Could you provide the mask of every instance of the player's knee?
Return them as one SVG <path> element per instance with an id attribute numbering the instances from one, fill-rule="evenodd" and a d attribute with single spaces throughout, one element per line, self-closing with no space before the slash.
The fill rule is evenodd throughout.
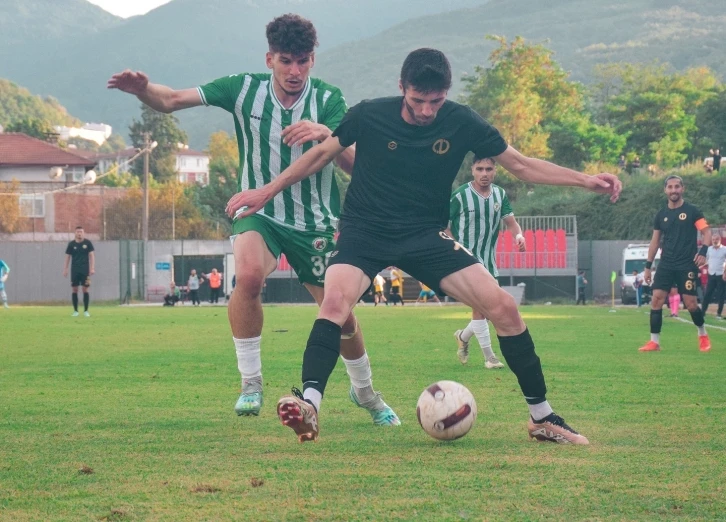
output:
<path id="1" fill-rule="evenodd" d="M 320 308 L 320 313 L 319 317 L 323 317 L 332 321 L 338 324 L 343 324 L 348 320 L 352 306 L 348 301 L 342 291 L 332 288 L 326 288 L 324 298 Z"/>
<path id="2" fill-rule="evenodd" d="M 256 298 L 261 294 L 264 284 L 264 275 L 262 271 L 252 270 L 242 270 L 241 272 L 236 274 L 236 282 L 235 291 L 240 293 L 245 296 L 251 298 Z"/>

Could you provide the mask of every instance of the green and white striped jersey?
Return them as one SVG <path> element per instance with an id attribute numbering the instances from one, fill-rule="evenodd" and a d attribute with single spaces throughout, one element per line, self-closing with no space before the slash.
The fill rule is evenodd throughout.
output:
<path id="1" fill-rule="evenodd" d="M 318 79 L 309 78 L 298 101 L 288 109 L 284 108 L 274 92 L 270 73 L 254 74 L 243 73 L 218 79 L 197 88 L 203 104 L 220 107 L 233 114 L 240 158 L 238 177 L 238 190 L 259 188 L 269 183 L 305 152 L 319 142 L 316 141 L 291 147 L 283 144 L 281 135 L 282 129 L 302 120 L 309 120 L 325 125 L 333 131 L 337 128 L 347 109 L 345 101 L 339 89 Z M 300 230 L 330 232 L 336 229 L 340 208 L 339 194 L 332 164 L 328 164 L 323 170 L 276 195 L 259 213 L 283 225 Z"/>
<path id="2" fill-rule="evenodd" d="M 458 188 L 452 195 L 450 207 L 450 229 L 455 240 L 471 251 L 474 256 L 481 262 L 493 276 L 498 277 L 498 272 L 496 264 L 496 248 L 501 219 L 514 214 L 504 189 L 492 183 L 490 190 L 490 195 L 485 198 L 476 191 L 471 182 Z"/>

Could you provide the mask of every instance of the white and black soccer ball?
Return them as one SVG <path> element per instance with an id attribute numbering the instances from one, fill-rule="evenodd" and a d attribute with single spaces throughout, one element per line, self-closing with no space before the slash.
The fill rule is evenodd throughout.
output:
<path id="1" fill-rule="evenodd" d="M 469 390 L 461 384 L 453 381 L 442 380 L 427 387 L 419 397 L 417 405 L 417 416 L 419 423 L 425 432 L 435 439 L 444 440 L 452 440 L 460 438 L 467 434 L 476 420 L 477 410 L 475 399 Z"/>

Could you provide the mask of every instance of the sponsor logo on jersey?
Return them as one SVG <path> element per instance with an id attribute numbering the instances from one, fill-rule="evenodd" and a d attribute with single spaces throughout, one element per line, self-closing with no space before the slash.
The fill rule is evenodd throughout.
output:
<path id="1" fill-rule="evenodd" d="M 449 141 L 442 138 L 435 141 L 432 147 L 432 149 L 436 154 L 441 155 L 446 154 L 450 150 L 451 146 Z"/>
<path id="2" fill-rule="evenodd" d="M 314 239 L 312 243 L 313 248 L 317 251 L 321 252 L 322 251 L 327 247 L 328 241 L 326 238 L 322 237 L 317 237 L 319 238 Z"/>
<path id="3" fill-rule="evenodd" d="M 668 219 L 666 216 L 664 219 L 664 222 L 667 222 L 668 220 Z"/>
<path id="4" fill-rule="evenodd" d="M 680 214 L 679 215 L 679 219 L 682 220 L 686 220 L 687 216 L 686 213 L 682 213 Z"/>
<path id="5" fill-rule="evenodd" d="M 84 244 L 82 247 L 83 249 L 87 249 L 87 245 Z"/>
<path id="6" fill-rule="evenodd" d="M 388 144 L 389 151 L 390 150 L 395 150 L 397 147 L 398 146 L 396 142 L 394 141 L 390 141 Z"/>

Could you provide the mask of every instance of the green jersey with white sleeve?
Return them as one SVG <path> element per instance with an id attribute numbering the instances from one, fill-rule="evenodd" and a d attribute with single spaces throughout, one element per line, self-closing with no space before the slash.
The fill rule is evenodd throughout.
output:
<path id="1" fill-rule="evenodd" d="M 500 226 L 503 218 L 514 215 L 505 191 L 499 186 L 491 184 L 489 197 L 485 197 L 475 190 L 472 181 L 460 187 L 452 195 L 450 207 L 450 229 L 454 239 L 468 249 L 487 269 L 495 277 L 499 276 L 496 264 L 496 248 Z"/>
<path id="2" fill-rule="evenodd" d="M 252 74 L 243 73 L 217 79 L 197 88 L 203 104 L 222 108 L 233 114 L 239 152 L 238 190 L 259 188 L 269 183 L 305 152 L 319 142 L 315 141 L 291 147 L 283 144 L 281 132 L 285 128 L 304 119 L 325 125 L 333 131 L 337 128 L 347 109 L 346 103 L 339 89 L 318 79 L 309 78 L 297 102 L 289 108 L 282 106 L 274 91 L 272 77 L 269 73 Z M 331 232 L 336 229 L 340 208 L 339 194 L 332 163 L 320 171 L 279 193 L 258 213 L 284 226 L 306 231 Z"/>

